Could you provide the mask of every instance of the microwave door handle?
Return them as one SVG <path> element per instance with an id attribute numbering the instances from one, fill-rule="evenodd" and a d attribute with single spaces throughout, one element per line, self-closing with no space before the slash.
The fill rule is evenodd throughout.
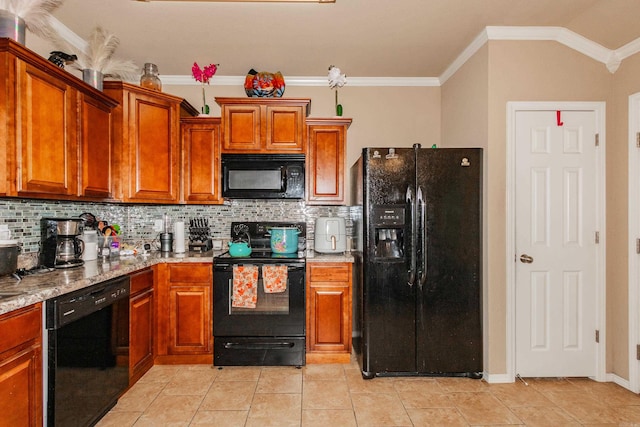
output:
<path id="1" fill-rule="evenodd" d="M 286 167 L 282 167 L 281 170 L 281 191 L 284 193 L 288 192 L 287 191 L 287 182 L 288 178 L 287 173 L 287 169 Z"/>

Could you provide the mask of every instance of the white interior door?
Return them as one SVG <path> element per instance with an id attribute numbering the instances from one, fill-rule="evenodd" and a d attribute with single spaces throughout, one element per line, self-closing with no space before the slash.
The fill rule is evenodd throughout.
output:
<path id="1" fill-rule="evenodd" d="M 636 346 L 640 341 L 640 247 L 637 239 L 640 239 L 640 145 L 637 141 L 640 141 L 640 92 L 629 97 L 629 165 L 628 169 L 629 179 L 629 195 L 628 199 L 629 207 L 628 215 L 629 219 L 629 307 L 629 381 L 628 388 L 635 393 L 640 392 L 640 362 L 637 357 L 637 350 Z"/>
<path id="2" fill-rule="evenodd" d="M 515 373 L 525 377 L 596 376 L 596 317 L 597 307 L 596 268 L 597 262 L 596 237 L 597 230 L 596 187 L 596 113 L 592 111 L 563 111 L 559 114 L 555 111 L 515 111 L 515 357 Z"/>

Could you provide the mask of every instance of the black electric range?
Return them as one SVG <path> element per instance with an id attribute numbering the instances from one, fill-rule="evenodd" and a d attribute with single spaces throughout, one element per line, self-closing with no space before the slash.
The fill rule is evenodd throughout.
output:
<path id="1" fill-rule="evenodd" d="M 301 366 L 305 364 L 306 331 L 305 326 L 305 276 L 306 223 L 260 222 L 232 222 L 231 241 L 250 241 L 252 252 L 248 257 L 231 257 L 228 252 L 215 257 L 213 262 L 214 306 L 213 320 L 214 332 L 214 366 Z M 269 230 L 273 227 L 292 227 L 298 228 L 298 251 L 290 254 L 271 253 Z M 236 270 L 244 270 L 248 268 L 254 269 L 256 280 L 250 291 L 255 296 L 250 304 L 241 307 L 238 301 L 246 302 L 246 288 L 242 289 L 234 278 Z M 286 265 L 286 286 L 284 291 L 268 292 L 264 277 L 274 273 L 265 272 L 272 268 L 280 269 Z"/>

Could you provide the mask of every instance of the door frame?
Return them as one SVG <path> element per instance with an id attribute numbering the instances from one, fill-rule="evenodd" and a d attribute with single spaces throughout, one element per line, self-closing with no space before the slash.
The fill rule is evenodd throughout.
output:
<path id="1" fill-rule="evenodd" d="M 596 152 L 596 227 L 599 232 L 599 243 L 596 247 L 596 275 L 595 292 L 596 316 L 595 323 L 599 333 L 599 341 L 596 345 L 595 366 L 593 379 L 597 381 L 606 381 L 606 307 L 605 280 L 606 266 L 605 262 L 606 234 L 605 150 L 606 144 L 605 124 L 606 102 L 535 102 L 507 102 L 507 134 L 506 153 L 507 159 L 506 192 L 507 217 L 506 224 L 506 300 L 507 304 L 506 321 L 507 381 L 513 382 L 517 373 L 515 365 L 515 335 L 516 321 L 515 310 L 516 306 L 515 289 L 516 278 L 515 269 L 516 256 L 515 249 L 515 203 L 516 185 L 515 172 L 516 160 L 515 155 L 516 131 L 515 127 L 516 111 L 560 111 L 564 110 L 581 111 L 594 111 L 596 115 L 596 131 L 599 135 L 599 148 Z"/>
<path id="2" fill-rule="evenodd" d="M 629 96 L 628 163 L 628 290 L 628 309 L 629 371 L 628 388 L 635 393 L 640 392 L 640 363 L 637 359 L 636 346 L 640 339 L 640 311 L 637 304 L 640 299 L 640 279 L 639 274 L 640 262 L 636 248 L 636 238 L 640 238 L 640 198 L 640 151 L 636 143 L 636 133 L 640 131 L 640 92 Z"/>

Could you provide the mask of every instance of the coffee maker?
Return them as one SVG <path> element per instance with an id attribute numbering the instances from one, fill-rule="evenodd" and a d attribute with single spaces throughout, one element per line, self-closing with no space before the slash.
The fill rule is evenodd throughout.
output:
<path id="1" fill-rule="evenodd" d="M 84 221 L 80 218 L 41 218 L 41 236 L 40 265 L 50 268 L 69 268 L 82 265 L 84 262 L 81 258 L 84 248 L 84 243 L 79 237 L 83 232 Z"/>

